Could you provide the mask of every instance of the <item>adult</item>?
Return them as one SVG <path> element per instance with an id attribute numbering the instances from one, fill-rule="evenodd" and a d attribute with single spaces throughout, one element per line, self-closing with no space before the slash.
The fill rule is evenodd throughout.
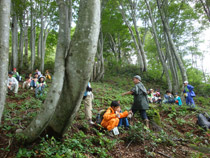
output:
<path id="1" fill-rule="evenodd" d="M 145 125 L 149 128 L 149 120 L 147 116 L 146 111 L 147 110 L 149 109 L 149 104 L 147 96 L 147 91 L 142 82 L 141 81 L 141 77 L 138 75 L 137 75 L 133 77 L 133 81 L 135 85 L 131 90 L 122 94 L 122 96 L 127 95 L 133 95 L 134 97 L 134 103 L 131 109 L 134 115 L 137 112 L 139 112 L 141 116 L 141 117 L 144 121 Z"/>
<path id="2" fill-rule="evenodd" d="M 166 104 L 171 104 L 175 103 L 174 97 L 170 91 L 166 91 L 166 95 L 165 93 L 163 103 Z"/>
<path id="3" fill-rule="evenodd" d="M 7 83 L 8 91 L 11 92 L 15 93 L 15 95 L 18 91 L 19 85 L 17 80 L 14 76 L 13 78 L 13 72 L 9 72 L 8 75 L 8 79 Z"/>
<path id="4" fill-rule="evenodd" d="M 84 99 L 85 114 L 86 118 L 90 124 L 94 124 L 94 122 L 92 120 L 92 107 L 93 95 L 91 85 L 89 81 L 86 89 L 86 90 L 84 94 L 83 101 Z"/>
<path id="5" fill-rule="evenodd" d="M 38 76 L 39 77 L 42 75 L 40 71 L 39 72 L 38 67 L 35 71 L 36 74 L 37 72 Z"/>
<path id="6" fill-rule="evenodd" d="M 193 98 L 194 97 L 196 96 L 194 92 L 194 87 L 191 85 L 189 85 L 188 81 L 184 81 L 184 91 L 183 89 L 184 96 L 186 99 L 186 104 L 191 107 L 194 108 L 195 106 L 195 104 Z"/>

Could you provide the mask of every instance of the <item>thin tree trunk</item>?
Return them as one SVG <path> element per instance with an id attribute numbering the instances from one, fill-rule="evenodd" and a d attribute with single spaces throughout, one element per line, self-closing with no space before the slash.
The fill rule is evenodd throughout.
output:
<path id="1" fill-rule="evenodd" d="M 28 65 L 28 13 L 26 13 L 26 17 L 25 30 L 25 34 L 24 32 L 25 38 L 25 53 L 24 66 L 27 67 Z"/>
<path id="2" fill-rule="evenodd" d="M 140 71 L 143 72 L 144 70 L 144 64 L 142 55 L 137 41 L 135 37 L 134 33 L 129 23 L 126 18 L 125 14 L 124 7 L 121 1 L 119 1 L 120 3 L 121 9 L 119 6 L 119 9 L 124 20 L 124 21 L 126 24 L 129 30 L 135 45 L 137 50 L 139 62 L 138 62 L 140 66 Z"/>
<path id="3" fill-rule="evenodd" d="M 186 70 L 180 56 L 179 55 L 176 48 L 174 43 L 172 39 L 171 32 L 170 34 L 170 29 L 165 17 L 164 13 L 160 6 L 160 0 L 157 0 L 157 3 L 161 17 L 162 22 L 164 27 L 164 29 L 166 32 L 169 42 L 170 45 L 175 56 L 181 72 L 182 78 L 183 81 L 187 80 L 187 77 Z"/>
<path id="4" fill-rule="evenodd" d="M 24 33 L 25 28 L 24 30 L 25 24 L 25 17 L 24 19 L 25 15 L 23 15 L 23 19 L 20 20 L 20 33 L 19 48 L 20 62 L 20 66 L 19 67 L 21 71 L 23 67 L 23 55 L 24 41 L 25 31 Z"/>
<path id="5" fill-rule="evenodd" d="M 1 73 L 0 82 L 0 121 L 0 125 L 1 123 L 2 113 L 3 113 L 6 96 L 7 86 L 8 67 L 9 53 L 9 39 L 10 31 L 9 33 L 10 27 L 10 9 L 11 1 L 9 0 L 1 0 L 0 3 L 0 42 L 0 75 Z"/>
<path id="6" fill-rule="evenodd" d="M 174 93 L 178 92 L 179 86 L 179 81 L 177 71 L 175 71 L 176 64 L 173 59 L 173 54 L 171 52 L 167 37 L 166 33 L 164 32 L 165 43 L 166 47 L 166 55 L 167 53 L 169 63 L 172 76 L 173 84 L 173 91 Z"/>
<path id="7" fill-rule="evenodd" d="M 140 39 L 140 35 L 137 27 L 136 16 L 136 5 L 138 4 L 133 3 L 132 0 L 129 0 L 131 11 L 131 15 L 132 19 L 136 34 L 139 48 L 141 53 L 143 63 L 144 67 L 143 71 L 147 71 L 147 65 L 146 58 L 145 54 L 144 49 L 141 38 Z"/>
<path id="8" fill-rule="evenodd" d="M 31 45 L 31 64 L 30 68 L 29 68 L 31 72 L 34 70 L 35 58 L 35 46 L 36 32 L 36 28 L 34 24 L 34 13 L 33 4 L 33 0 L 31 0 L 32 5 L 31 6 L 31 41 L 30 39 Z"/>
<path id="9" fill-rule="evenodd" d="M 18 21 L 16 13 L 14 10 L 14 6 L 13 4 L 13 9 L 12 24 L 12 68 L 17 68 L 18 66 Z"/>
<path id="10" fill-rule="evenodd" d="M 81 101 L 92 71 L 95 56 L 96 52 L 100 28 L 100 1 L 96 0 L 88 0 L 84 1 L 80 1 L 80 7 L 79 16 L 75 33 L 71 42 L 70 50 L 66 60 L 66 75 L 63 89 L 62 94 L 60 100 L 53 117 L 49 125 L 51 130 L 58 135 L 62 136 L 66 131 L 71 124 L 76 114 L 80 107 Z"/>
<path id="11" fill-rule="evenodd" d="M 164 60 L 163 57 L 163 53 L 161 49 L 157 34 L 155 26 L 154 20 L 150 6 L 149 2 L 146 1 L 148 0 L 145 0 L 145 2 L 147 6 L 149 13 L 149 15 L 152 26 L 153 33 L 157 49 L 160 61 L 161 61 L 162 66 L 165 73 L 168 85 L 168 90 L 171 91 L 172 91 L 172 85 L 170 77 L 169 72 L 167 65 Z"/>
<path id="12" fill-rule="evenodd" d="M 43 36 L 44 31 L 44 27 L 43 14 L 43 5 L 41 1 L 40 5 L 41 15 L 41 30 L 40 34 L 41 38 L 40 36 L 41 41 L 40 39 L 41 44 L 40 42 L 41 57 L 41 62 L 40 69 L 43 74 L 44 72 L 44 54 L 45 56 L 44 49 L 44 36 L 43 38 L 44 34 Z"/>

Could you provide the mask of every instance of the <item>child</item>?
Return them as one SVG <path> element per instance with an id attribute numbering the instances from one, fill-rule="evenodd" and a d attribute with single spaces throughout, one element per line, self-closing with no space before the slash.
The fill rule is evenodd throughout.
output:
<path id="1" fill-rule="evenodd" d="M 33 88 L 36 88 L 37 86 L 38 77 L 38 73 L 36 73 L 35 72 L 34 77 L 30 83 L 30 86 L 33 91 Z"/>
<path id="2" fill-rule="evenodd" d="M 17 80 L 14 76 L 13 78 L 13 72 L 9 72 L 8 75 L 8 79 L 7 83 L 8 91 L 11 92 L 15 93 L 15 95 L 18 91 L 19 85 Z"/>
<path id="3" fill-rule="evenodd" d="M 45 77 L 44 76 L 40 76 L 40 77 L 36 84 L 37 85 L 35 90 L 35 94 L 37 98 L 39 95 L 42 96 L 44 91 L 45 85 L 46 87 Z"/>
<path id="4" fill-rule="evenodd" d="M 47 79 L 51 80 L 51 76 L 48 70 L 46 70 L 45 75 L 46 79 Z"/>
<path id="5" fill-rule="evenodd" d="M 180 106 L 182 106 L 182 102 L 180 96 L 179 98 L 178 93 L 176 93 L 175 96 L 175 103 Z"/>
<path id="6" fill-rule="evenodd" d="M 129 128 L 129 123 L 127 117 L 123 117 L 125 118 L 120 118 L 119 122 L 118 127 L 124 126 L 126 130 L 127 129 Z M 122 113 L 122 111 L 120 107 L 117 109 L 117 112 Z M 120 104 L 120 101 L 117 102 Z"/>
<path id="7" fill-rule="evenodd" d="M 150 103 L 153 103 L 154 99 L 154 90 L 152 89 L 150 89 L 148 94 L 148 98 Z"/>
<path id="8" fill-rule="evenodd" d="M 122 113 L 119 112 L 120 106 L 120 105 L 118 101 L 112 101 L 111 106 L 112 107 L 109 107 L 103 116 L 103 121 L 102 119 L 101 125 L 109 131 L 111 131 L 116 127 L 118 127 L 120 120 L 120 118 L 124 118 L 128 116 L 128 114 L 132 113 L 131 111 L 129 112 L 126 111 Z"/>
<path id="9" fill-rule="evenodd" d="M 154 102 L 157 103 L 161 103 L 162 101 L 162 99 L 159 91 L 157 89 L 155 93 L 155 98 Z"/>
<path id="10" fill-rule="evenodd" d="M 29 89 L 30 87 L 31 80 L 30 80 L 29 76 L 26 76 L 25 79 L 26 80 L 23 84 L 23 89 Z"/>
<path id="11" fill-rule="evenodd" d="M 133 95 L 134 97 L 134 103 L 131 109 L 132 109 L 133 114 L 136 114 L 134 113 L 138 112 L 140 113 L 143 120 L 144 120 L 145 124 L 147 127 L 148 129 L 149 127 L 149 120 L 147 116 L 146 111 L 147 110 L 149 109 L 149 105 L 147 95 L 147 91 L 145 87 L 144 86 L 141 81 L 141 77 L 138 75 L 137 75 L 133 77 L 133 81 L 135 85 L 131 90 L 122 94 L 122 96 L 127 95 Z"/>
<path id="12" fill-rule="evenodd" d="M 33 77 L 32 78 L 32 74 L 31 72 L 28 76 L 31 81 L 32 81 Z"/>
<path id="13" fill-rule="evenodd" d="M 86 88 L 86 90 L 83 97 L 85 110 L 85 116 L 88 121 L 92 126 L 94 123 L 92 120 L 92 109 L 93 95 L 91 85 L 89 81 L 88 84 Z"/>
<path id="14" fill-rule="evenodd" d="M 15 67 L 13 70 L 13 77 L 14 77 L 18 80 L 16 81 L 20 81 L 20 76 Z"/>

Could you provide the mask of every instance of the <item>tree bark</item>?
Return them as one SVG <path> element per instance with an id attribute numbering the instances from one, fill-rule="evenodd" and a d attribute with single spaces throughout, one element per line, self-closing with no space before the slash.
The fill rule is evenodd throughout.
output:
<path id="1" fill-rule="evenodd" d="M 25 51 L 24 66 L 27 67 L 28 65 L 28 21 L 29 23 L 28 17 L 28 13 L 26 13 L 25 29 L 24 38 L 25 36 Z"/>
<path id="2" fill-rule="evenodd" d="M 54 73 L 54 78 L 51 87 L 50 91 L 49 91 L 46 99 L 39 113 L 30 124 L 24 131 L 23 134 L 27 137 L 25 141 L 29 143 L 34 141 L 43 131 L 47 126 L 55 110 L 60 97 L 63 86 L 65 73 L 65 55 L 68 50 L 69 45 L 70 37 L 71 36 L 67 37 L 66 34 L 68 31 L 66 28 L 66 23 L 68 23 L 66 14 L 65 9 L 66 11 L 66 3 L 62 0 L 57 0 L 57 1 L 59 8 L 59 25 L 58 42 L 56 52 L 55 64 Z"/>
<path id="3" fill-rule="evenodd" d="M 31 64 L 29 68 L 30 71 L 32 72 L 34 70 L 35 58 L 35 47 L 36 33 L 36 28 L 34 22 L 34 11 L 33 4 L 33 0 L 31 0 L 32 5 L 31 6 L 31 41 L 30 39 L 31 45 Z"/>
<path id="4" fill-rule="evenodd" d="M 187 80 L 187 77 L 186 70 L 183 63 L 181 58 L 178 53 L 175 45 L 172 39 L 172 38 L 169 26 L 166 20 L 165 15 L 162 9 L 161 10 L 160 0 L 157 0 L 157 3 L 160 14 L 164 29 L 167 35 L 169 43 L 176 58 L 177 62 L 179 66 L 180 72 L 181 70 L 182 79 L 183 81 Z"/>
<path id="5" fill-rule="evenodd" d="M 131 11 L 131 15 L 132 19 L 136 34 L 139 48 L 141 53 L 143 63 L 144 67 L 143 71 L 147 71 L 147 65 L 146 58 L 145 54 L 144 49 L 141 38 L 140 37 L 140 36 L 137 25 L 136 18 L 136 10 L 137 10 L 136 8 L 137 4 L 133 3 L 132 0 L 129 0 Z"/>
<path id="6" fill-rule="evenodd" d="M 24 38 L 25 34 L 24 36 L 25 32 L 24 34 L 25 20 L 25 15 L 23 15 L 23 19 L 20 19 L 20 33 L 19 48 L 20 62 L 20 67 L 19 65 L 20 71 L 22 69 L 23 65 L 23 54 L 24 42 Z"/>
<path id="7" fill-rule="evenodd" d="M 76 114 L 80 107 L 81 101 L 88 82 L 90 80 L 90 76 L 92 71 L 94 60 L 95 55 L 97 50 L 97 44 L 99 35 L 100 25 L 100 1 L 96 0 L 88 0 L 84 1 L 80 1 L 80 5 L 79 16 L 75 33 L 72 39 L 71 43 L 70 50 L 66 59 L 66 73 L 64 85 L 62 93 L 60 100 L 53 117 L 49 125 L 50 131 L 52 131 L 61 137 L 63 135 L 71 124 Z"/>
<path id="8" fill-rule="evenodd" d="M 45 55 L 44 48 L 44 37 L 43 32 L 44 34 L 44 24 L 43 17 L 44 19 L 43 14 L 43 5 L 41 1 L 40 5 L 41 15 L 41 26 L 40 39 L 40 43 L 41 57 L 41 61 L 40 70 L 43 74 L 44 72 L 44 59 Z"/>
<path id="9" fill-rule="evenodd" d="M 144 64 L 142 55 L 137 41 L 135 37 L 134 33 L 127 19 L 126 18 L 124 7 L 121 1 L 119 1 L 120 3 L 121 9 L 119 6 L 119 9 L 123 18 L 123 19 L 127 26 L 131 35 L 137 50 L 138 60 L 139 58 L 140 71 L 143 72 L 144 70 Z"/>
<path id="10" fill-rule="evenodd" d="M 169 72 L 167 65 L 164 60 L 163 57 L 163 53 L 161 49 L 157 34 L 154 20 L 150 6 L 149 2 L 146 1 L 148 0 L 145 0 L 145 2 L 147 6 L 149 13 L 150 21 L 151 21 L 153 33 L 156 45 L 159 57 L 160 60 L 164 71 L 165 73 L 168 85 L 168 90 L 171 91 L 172 91 L 172 85 L 170 77 Z"/>
<path id="11" fill-rule="evenodd" d="M 3 113 L 6 96 L 7 86 L 8 67 L 9 55 L 9 39 L 10 31 L 9 33 L 10 27 L 10 9 L 11 1 L 9 0 L 1 0 L 0 3 L 0 42 L 0 75 L 1 73 L 0 82 L 0 121 L 0 125 L 1 123 L 2 113 Z"/>
<path id="12" fill-rule="evenodd" d="M 15 11 L 15 7 L 13 3 L 13 8 L 12 23 L 12 68 L 17 68 L 18 66 L 18 21 L 17 16 Z"/>
<path id="13" fill-rule="evenodd" d="M 29 143 L 33 142 L 42 132 L 48 125 L 47 132 L 52 134 L 55 136 L 62 136 L 68 128 L 72 121 L 76 113 L 80 106 L 81 101 L 86 87 L 89 80 L 92 69 L 94 58 L 96 51 L 99 32 L 100 26 L 100 1 L 96 0 L 92 0 L 80 1 L 80 7 L 79 16 L 75 33 L 71 42 L 71 46 L 65 60 L 65 55 L 67 50 L 70 38 L 70 36 L 67 40 L 65 34 L 67 33 L 66 26 L 67 19 L 66 10 L 66 4 L 64 0 L 57 0 L 59 7 L 59 17 L 60 19 L 59 36 L 56 55 L 55 70 L 54 80 L 51 89 L 43 106 L 40 113 L 37 116 L 22 134 L 24 134 L 25 141 Z"/>

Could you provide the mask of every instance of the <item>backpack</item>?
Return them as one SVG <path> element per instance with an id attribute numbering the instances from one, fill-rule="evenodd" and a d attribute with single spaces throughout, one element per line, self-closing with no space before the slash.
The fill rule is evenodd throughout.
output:
<path id="1" fill-rule="evenodd" d="M 96 122 L 97 124 L 101 124 L 101 123 L 103 119 L 103 115 L 105 114 L 106 110 L 107 109 L 103 109 L 99 111 L 96 117 Z"/>
<path id="2" fill-rule="evenodd" d="M 198 116 L 197 124 L 206 130 L 210 129 L 210 118 L 207 113 L 202 114 L 201 112 Z"/>

